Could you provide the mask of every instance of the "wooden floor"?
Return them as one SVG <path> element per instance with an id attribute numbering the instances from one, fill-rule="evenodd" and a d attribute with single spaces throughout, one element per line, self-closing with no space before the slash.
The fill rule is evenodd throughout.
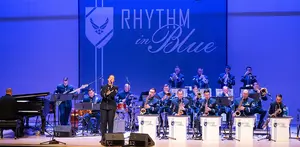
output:
<path id="1" fill-rule="evenodd" d="M 184 142 L 180 142 L 171 140 L 162 140 L 156 139 L 154 140 L 155 144 L 156 147 L 197 147 L 201 146 L 218 147 L 300 147 L 300 141 L 291 139 L 290 142 L 284 143 L 267 141 L 267 140 L 258 141 L 256 140 L 260 138 L 254 137 L 254 141 L 252 142 L 248 142 L 226 141 L 220 141 L 219 143 L 215 142 L 204 142 L 197 140 L 188 140 Z M 16 140 L 12 138 L 5 138 L 0 140 L 0 144 L 1 146 L 5 145 L 12 146 L 49 146 L 47 145 L 38 145 L 42 142 L 50 140 L 50 138 L 49 137 L 41 136 L 28 136 L 30 137 L 21 138 Z M 92 136 L 90 137 L 84 137 L 62 138 L 56 138 L 56 140 L 64 142 L 67 144 L 66 146 L 102 146 L 99 144 L 100 136 Z M 63 146 L 65 145 L 50 145 L 53 146 Z"/>

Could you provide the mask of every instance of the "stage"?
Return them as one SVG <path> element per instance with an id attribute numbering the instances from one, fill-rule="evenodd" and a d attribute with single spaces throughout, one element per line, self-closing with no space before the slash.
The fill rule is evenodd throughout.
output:
<path id="1" fill-rule="evenodd" d="M 155 147 L 165 147 L 169 146 L 176 147 L 197 147 L 201 146 L 220 147 L 218 146 L 227 147 L 234 147 L 232 146 L 241 147 L 294 147 L 299 147 L 300 145 L 300 141 L 295 140 L 291 140 L 287 143 L 283 143 L 271 142 L 265 140 L 261 141 L 255 141 L 251 143 L 245 143 L 233 141 L 221 141 L 218 143 L 214 143 L 204 142 L 196 140 L 189 140 L 185 142 L 179 142 L 166 140 L 162 140 L 156 139 L 155 142 Z M 40 142 L 48 141 L 50 139 L 45 137 L 31 136 L 31 137 L 14 140 L 13 138 L 7 138 L 0 140 L 0 144 L 3 145 L 9 145 L 28 146 L 50 146 L 48 145 L 39 145 Z M 63 138 L 55 138 L 58 140 L 66 143 L 67 145 L 65 146 L 101 146 L 99 142 L 100 138 L 99 136 L 96 136 L 92 137 L 85 137 Z M 53 145 L 56 146 L 63 146 L 61 145 Z"/>
<path id="2" fill-rule="evenodd" d="M 259 139 L 264 137 L 266 136 L 262 136 L 258 135 L 259 136 L 254 136 L 254 138 L 253 142 L 245 142 L 231 141 L 225 140 L 218 143 L 214 142 L 205 142 L 198 140 L 188 140 L 185 142 L 181 142 L 174 140 L 164 140 L 154 139 L 155 145 L 155 147 L 196 147 L 202 146 L 217 147 L 234 147 L 232 146 L 239 147 L 299 147 L 300 145 L 300 141 L 294 139 L 290 139 L 290 141 L 285 143 L 279 142 L 272 142 L 267 140 L 257 141 Z M 99 142 L 101 138 L 98 136 L 80 137 L 60 138 L 56 137 L 55 139 L 59 141 L 64 142 L 67 144 L 65 145 L 40 145 L 41 142 L 49 141 L 50 137 L 31 135 L 33 136 L 26 136 L 22 138 L 20 138 L 16 140 L 13 138 L 13 132 L 11 132 L 5 131 L 5 133 L 4 138 L 0 140 L 0 145 L 3 146 L 3 145 L 10 146 L 97 146 L 101 146 Z M 296 130 L 293 127 L 292 132 L 292 137 L 296 136 L 293 132 Z M 125 138 L 129 136 L 129 133 L 125 133 L 124 136 Z M 128 139 L 126 139 L 125 143 L 128 143 Z"/>

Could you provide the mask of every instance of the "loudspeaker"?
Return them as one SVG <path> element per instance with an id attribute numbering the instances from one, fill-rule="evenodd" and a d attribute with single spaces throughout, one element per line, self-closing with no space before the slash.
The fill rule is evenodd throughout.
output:
<path id="1" fill-rule="evenodd" d="M 154 146 L 155 144 L 155 143 L 152 139 L 148 134 L 138 133 L 131 133 L 129 139 L 129 146 L 143 146 L 147 147 L 150 146 Z"/>
<path id="2" fill-rule="evenodd" d="M 54 129 L 54 136 L 57 137 L 72 137 L 72 130 L 71 126 L 67 125 L 57 125 L 59 126 L 55 126 Z"/>
<path id="3" fill-rule="evenodd" d="M 106 133 L 105 136 L 105 145 L 108 146 L 124 146 L 125 141 L 124 140 L 124 134 L 122 133 Z"/>

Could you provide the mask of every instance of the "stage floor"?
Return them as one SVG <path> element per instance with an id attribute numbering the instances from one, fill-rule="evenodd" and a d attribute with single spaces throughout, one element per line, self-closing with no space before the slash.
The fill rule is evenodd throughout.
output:
<path id="1" fill-rule="evenodd" d="M 218 147 L 299 147 L 300 145 L 300 141 L 292 139 L 288 142 L 284 143 L 276 142 L 271 142 L 267 140 L 257 141 L 260 137 L 261 138 L 266 136 L 254 136 L 254 138 L 253 142 L 247 142 L 229 141 L 227 140 L 218 142 L 205 142 L 197 140 L 188 140 L 184 142 L 182 142 L 171 140 L 164 140 L 154 139 L 155 145 L 155 147 L 197 147 L 201 146 Z M 4 146 L 2 145 L 9 146 L 50 146 L 48 145 L 40 145 L 41 142 L 49 141 L 51 137 L 39 136 L 26 136 L 22 138 L 16 140 L 9 136 L 6 137 L 8 138 L 4 138 L 0 140 L 0 146 Z M 101 138 L 99 137 L 101 136 L 92 136 L 88 137 L 81 137 L 59 138 L 54 138 L 59 141 L 64 142 L 67 144 L 66 146 L 97 146 L 97 147 L 101 146 L 99 142 Z M 125 137 L 129 136 L 129 132 L 124 134 Z M 65 145 L 60 144 L 62 145 L 49 145 L 52 146 L 65 146 Z M 125 143 L 128 143 L 128 139 L 127 139 Z"/>
<path id="2" fill-rule="evenodd" d="M 228 141 L 221 141 L 218 143 L 214 143 L 204 142 L 196 140 L 189 140 L 185 142 L 181 142 L 168 140 L 160 140 L 156 139 L 155 142 L 155 147 L 197 147 L 201 146 L 218 147 L 234 147 L 232 146 L 239 147 L 299 147 L 300 145 L 300 141 L 294 140 L 290 140 L 290 142 L 284 143 L 274 142 L 270 142 L 266 140 L 260 141 L 256 141 L 256 138 L 251 144 L 250 142 L 246 142 Z M 12 138 L 5 138 L 1 140 L 0 141 L 0 145 L 7 145 L 28 146 L 49 146 L 47 145 L 39 145 L 40 142 L 48 141 L 50 139 L 42 136 L 38 137 L 39 136 L 31 136 L 27 138 L 23 138 L 15 140 Z M 101 146 L 99 142 L 100 138 L 99 136 L 96 136 L 92 137 L 85 137 L 63 138 L 55 138 L 59 141 L 65 142 L 67 145 L 65 146 L 97 146 L 97 147 Z M 56 146 L 63 146 L 61 145 L 53 145 Z"/>

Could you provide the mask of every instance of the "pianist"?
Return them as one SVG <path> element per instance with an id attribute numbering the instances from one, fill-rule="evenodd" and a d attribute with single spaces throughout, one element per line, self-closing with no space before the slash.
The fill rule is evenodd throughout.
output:
<path id="1" fill-rule="evenodd" d="M 18 110 L 17 107 L 17 102 L 12 95 L 12 90 L 13 89 L 10 88 L 6 89 L 6 95 L 2 97 L 1 96 L 0 103 L 0 112 L 1 110 L 0 116 L 0 120 L 13 120 L 20 119 L 21 117 L 17 115 Z M 2 136 L 3 134 L 3 130 L 0 129 L 1 133 Z M 12 129 L 15 133 L 15 129 L 13 128 Z M 23 135 L 23 132 L 22 134 L 18 134 L 18 135 Z M 21 136 L 17 136 L 19 137 Z"/>
<path id="2" fill-rule="evenodd" d="M 68 101 L 64 101 L 59 104 L 60 123 L 62 125 L 68 125 L 69 119 L 70 114 L 72 106 L 72 101 L 70 100 L 66 100 Z M 66 94 L 74 90 L 73 86 L 69 85 L 68 83 L 68 79 L 66 76 L 63 80 L 63 83 L 58 85 L 55 91 L 56 94 Z"/>
<path id="3" fill-rule="evenodd" d="M 97 122 L 96 121 L 96 126 L 95 130 L 91 131 L 94 133 L 99 133 L 100 119 L 100 110 L 92 110 L 92 113 L 88 113 L 84 115 L 84 119 L 88 126 L 88 130 L 89 129 L 91 128 L 91 124 L 90 119 L 91 117 L 95 117 Z M 97 104 L 101 103 L 101 98 L 95 95 L 95 93 L 93 89 L 89 89 L 88 92 L 88 97 L 83 99 L 83 103 L 92 103 Z"/>

